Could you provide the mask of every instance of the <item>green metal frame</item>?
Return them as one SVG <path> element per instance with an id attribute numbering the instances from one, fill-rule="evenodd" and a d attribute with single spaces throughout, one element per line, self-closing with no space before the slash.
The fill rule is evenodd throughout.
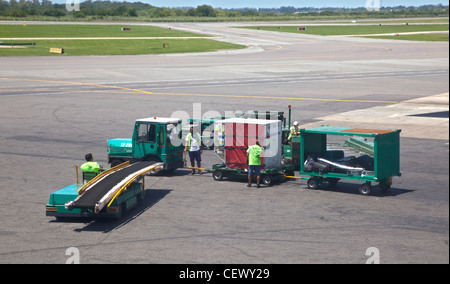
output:
<path id="1" fill-rule="evenodd" d="M 346 127 L 321 126 L 321 127 L 300 130 L 300 153 L 301 161 L 305 161 L 308 153 L 316 153 L 321 157 L 327 157 L 329 154 L 327 150 L 327 135 L 335 135 L 357 137 L 369 137 L 373 139 L 373 149 L 371 149 L 371 143 L 365 143 L 364 147 L 369 153 L 373 150 L 374 166 L 373 174 L 369 171 L 367 175 L 354 175 L 342 173 L 336 173 L 330 172 L 326 173 L 312 172 L 304 172 L 304 162 L 301 163 L 299 174 L 314 177 L 322 178 L 329 179 L 348 179 L 364 181 L 370 185 L 370 182 L 379 182 L 381 186 L 386 186 L 390 185 L 392 177 L 397 176 L 401 176 L 400 169 L 400 134 L 401 130 L 383 130 L 357 129 Z"/>
<path id="2" fill-rule="evenodd" d="M 291 172 L 295 169 L 293 165 L 281 165 L 281 166 L 269 169 L 261 170 L 261 179 L 265 180 L 264 177 L 269 177 L 270 182 L 267 182 L 267 185 L 271 185 L 274 181 L 280 181 L 283 179 L 286 172 Z M 238 168 L 236 169 L 227 167 L 223 164 L 213 164 L 212 170 L 208 170 L 208 172 L 212 172 L 214 177 L 214 171 L 220 171 L 223 173 L 223 177 L 233 178 L 238 179 L 243 179 L 247 180 L 248 176 L 248 171 L 243 168 Z"/>

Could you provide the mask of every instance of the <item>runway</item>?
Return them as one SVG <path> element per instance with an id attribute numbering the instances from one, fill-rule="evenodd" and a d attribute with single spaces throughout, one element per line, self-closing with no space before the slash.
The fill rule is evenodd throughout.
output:
<path id="1" fill-rule="evenodd" d="M 448 206 L 449 164 L 448 125 L 449 42 L 419 42 L 301 35 L 234 28 L 240 23 L 165 23 L 155 25 L 210 35 L 219 40 L 248 45 L 248 49 L 189 54 L 118 56 L 4 57 L 0 59 L 0 204 L 1 226 L 0 263 L 65 263 L 67 247 L 79 248 L 82 263 L 365 263 L 367 247 L 379 248 L 382 263 L 448 263 Z M 376 129 L 401 129 L 401 177 L 395 178 L 392 189 L 386 194 L 376 191 L 370 196 L 360 196 L 355 183 L 342 181 L 337 188 L 307 189 L 304 181 L 291 181 L 270 187 L 247 189 L 245 183 L 234 181 L 214 182 L 211 175 L 187 176 L 188 170 L 177 170 L 172 176 L 146 177 L 147 194 L 144 205 L 119 222 L 56 222 L 44 216 L 49 194 L 75 182 L 75 165 L 83 162 L 84 154 L 91 153 L 98 162 L 106 166 L 106 139 L 130 136 L 135 119 L 152 116 L 170 116 L 185 112 L 192 116 L 251 110 L 286 110 L 292 104 L 293 116 L 304 128 L 324 124 Z M 202 165 L 207 168 L 219 162 L 211 151 L 204 151 Z M 193 106 L 200 103 L 201 111 Z"/>

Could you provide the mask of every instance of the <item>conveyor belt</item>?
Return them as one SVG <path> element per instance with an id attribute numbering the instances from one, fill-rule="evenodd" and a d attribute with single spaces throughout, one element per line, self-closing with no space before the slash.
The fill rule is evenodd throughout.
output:
<path id="1" fill-rule="evenodd" d="M 94 209 L 97 203 L 107 194 L 118 184 L 131 176 L 132 177 L 134 173 L 137 173 L 141 170 L 154 164 L 156 162 L 146 161 L 140 161 L 142 162 L 137 162 L 119 170 L 112 173 L 106 176 L 94 184 L 90 187 L 71 204 L 71 208 L 90 209 Z"/>

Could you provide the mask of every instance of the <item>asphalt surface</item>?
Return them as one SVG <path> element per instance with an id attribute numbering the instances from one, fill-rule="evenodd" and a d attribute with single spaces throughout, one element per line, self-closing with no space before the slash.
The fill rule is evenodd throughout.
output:
<path id="1" fill-rule="evenodd" d="M 449 42 L 417 42 L 339 37 L 326 37 L 237 29 L 228 24 L 160 24 L 160 26 L 214 35 L 220 40 L 249 45 L 248 49 L 236 51 L 231 50 L 199 54 L 118 56 L 3 57 L 0 61 L 0 263 L 65 263 L 71 256 L 69 247 L 78 249 L 81 263 L 235 263 L 365 263 L 376 255 L 380 263 L 449 263 L 449 162 L 448 125 Z M 250 110 L 286 110 L 292 104 L 293 118 L 305 127 L 323 124 L 376 129 L 401 129 L 401 177 L 394 178 L 392 187 L 386 194 L 375 188 L 369 197 L 358 193 L 359 183 L 343 180 L 335 187 L 323 186 L 317 190 L 307 189 L 305 180 L 289 181 L 269 187 L 249 188 L 241 181 L 214 181 L 209 173 L 191 176 L 189 170 L 180 169 L 168 176 L 146 176 L 146 196 L 143 205 L 117 221 L 100 221 L 79 220 L 60 222 L 45 216 L 45 207 L 50 194 L 76 181 L 75 166 L 82 163 L 85 154 L 90 152 L 99 163 L 106 166 L 106 139 L 131 137 L 135 119 L 152 116 L 206 116 L 217 113 L 221 115 Z M 202 166 L 209 168 L 219 161 L 211 151 L 204 151 Z"/>

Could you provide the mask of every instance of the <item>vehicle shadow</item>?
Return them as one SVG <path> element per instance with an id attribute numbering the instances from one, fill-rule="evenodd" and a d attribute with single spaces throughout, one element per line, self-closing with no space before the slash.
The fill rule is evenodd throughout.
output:
<path id="1" fill-rule="evenodd" d="M 310 189 L 313 190 L 319 190 L 336 192 L 350 194 L 361 195 L 359 189 L 360 183 L 343 182 L 341 181 L 334 185 L 326 183 L 319 185 L 318 189 Z M 372 189 L 368 196 L 382 197 L 395 196 L 415 191 L 413 190 L 398 188 L 394 185 L 388 190 L 383 190 L 376 186 L 375 182 Z M 306 186 L 305 184 L 305 188 L 309 188 Z"/>
<path id="2" fill-rule="evenodd" d="M 79 218 L 75 218 L 68 222 L 80 222 L 87 223 L 86 227 L 74 229 L 75 232 L 94 231 L 100 232 L 107 233 L 113 230 L 118 229 L 126 225 L 132 221 L 137 218 L 151 208 L 161 200 L 173 190 L 167 189 L 146 189 L 145 196 L 141 204 L 134 208 L 126 212 L 124 216 L 119 219 L 107 219 Z"/>

